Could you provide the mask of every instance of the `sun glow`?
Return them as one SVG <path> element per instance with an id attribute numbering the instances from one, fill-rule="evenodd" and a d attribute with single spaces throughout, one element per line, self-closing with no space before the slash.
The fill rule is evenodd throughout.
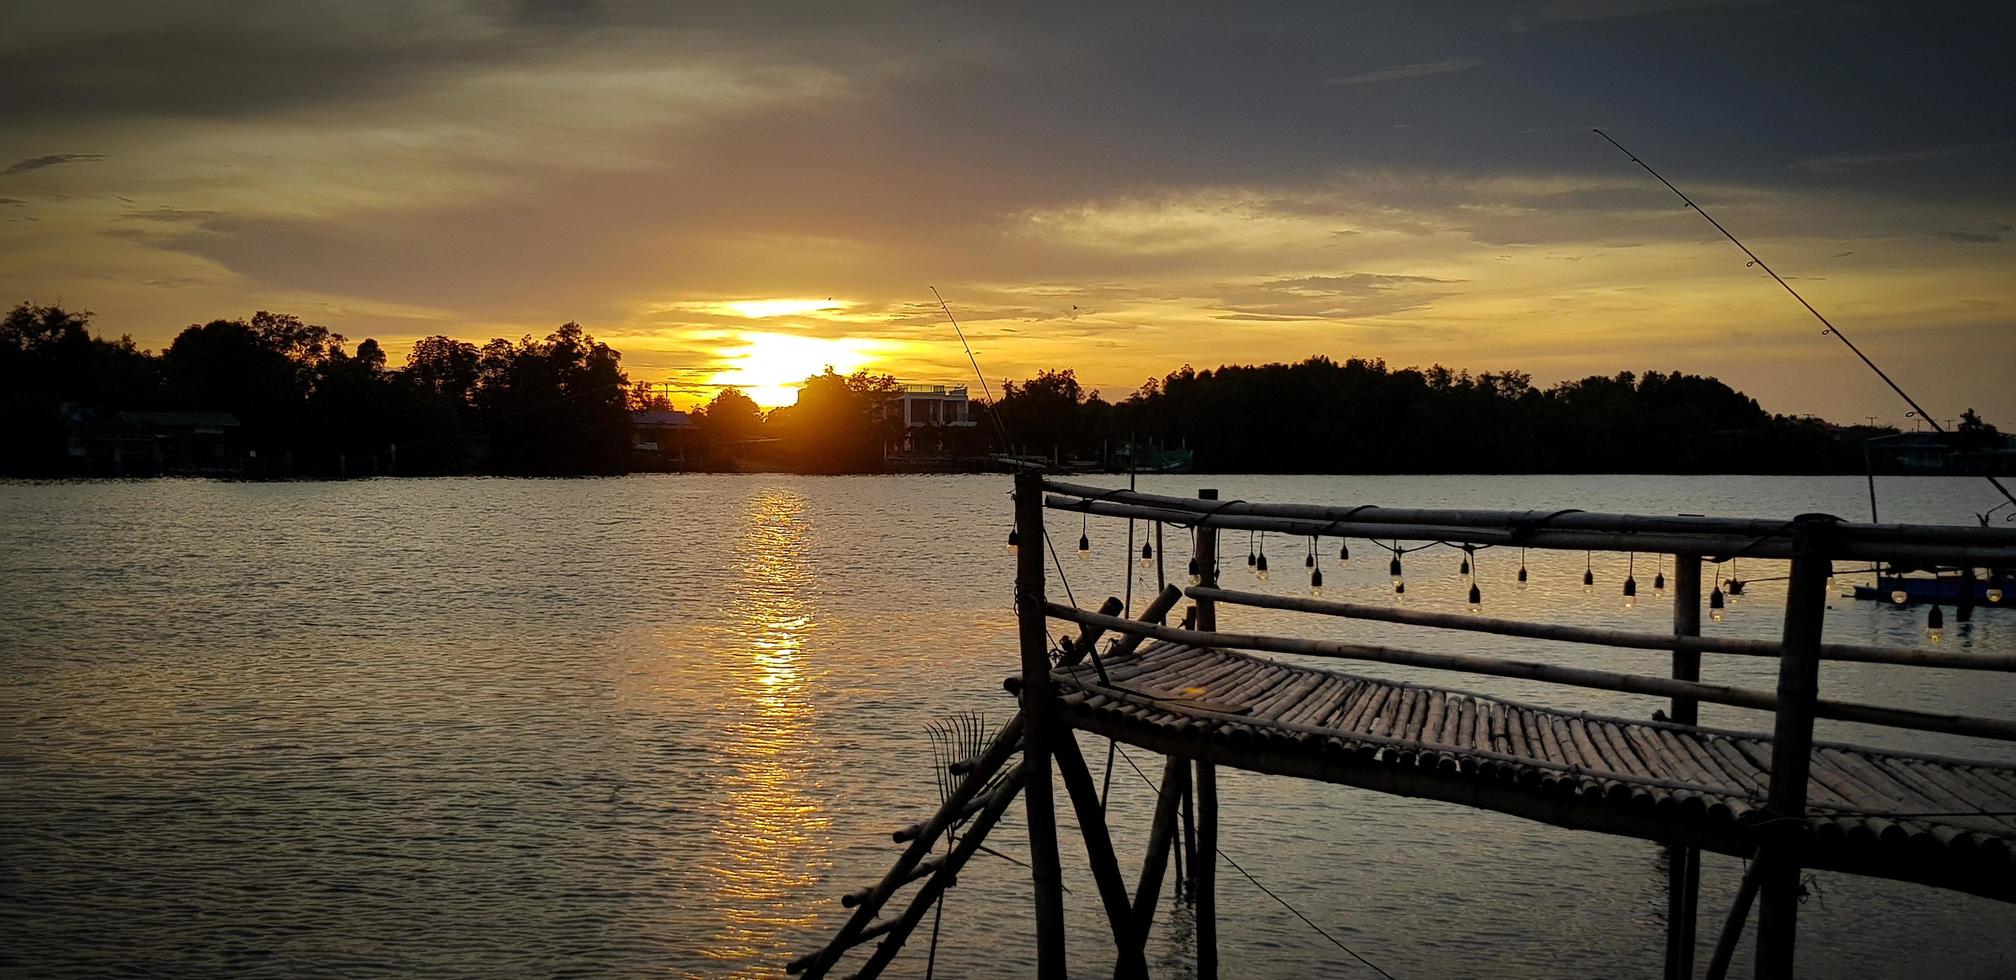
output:
<path id="1" fill-rule="evenodd" d="M 735 314 L 750 319 L 803 315 L 832 310 L 844 309 L 849 303 L 832 300 L 779 298 L 732 301 L 720 305 Z"/>
<path id="2" fill-rule="evenodd" d="M 875 342 L 859 338 L 830 339 L 786 334 L 745 332 L 737 335 L 740 345 L 723 354 L 730 366 L 708 378 L 710 385 L 737 387 L 766 409 L 794 404 L 803 381 L 829 367 L 844 375 L 863 368 L 874 360 Z"/>

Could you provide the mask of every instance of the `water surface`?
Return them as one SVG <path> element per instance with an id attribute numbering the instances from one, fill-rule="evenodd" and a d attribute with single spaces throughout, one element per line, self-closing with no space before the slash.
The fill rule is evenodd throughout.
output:
<path id="1" fill-rule="evenodd" d="M 52 974 L 773 976 L 840 923 L 839 895 L 877 878 L 897 852 L 886 835 L 937 803 L 924 724 L 958 710 L 1012 711 L 999 680 L 1015 669 L 1005 477 L 808 478 L 760 475 L 566 481 L 448 480 L 240 485 L 199 481 L 0 485 L 0 935 L 0 971 Z M 1234 772 L 1222 776 L 1225 852 L 1334 935 L 1396 976 L 1656 975 L 1663 946 L 1664 884 L 1656 847 L 1441 804 Z M 1813 510 L 1867 516 L 1859 478 L 1457 477 L 1144 477 L 1142 488 L 1187 493 L 1207 484 L 1242 499 L 1787 516 Z M 1933 956 L 1950 976 L 2016 974 L 2016 910 L 1998 903 L 1893 883 L 1820 873 L 1801 920 L 1802 976 L 1917 976 Z M 1622 608 L 1623 558 L 1597 558 L 1598 590 L 1582 593 L 1582 555 L 1528 554 L 1533 583 L 1515 587 L 1516 551 L 1478 556 L 1490 613 L 1663 631 L 1670 611 L 1648 588 L 1658 558 L 1639 558 L 1640 605 Z M 982 855 L 950 895 L 938 957 L 939 976 L 1025 976 L 1032 968 L 1027 872 Z M 1371 976 L 1228 869 L 1221 871 L 1221 954 L 1231 976 Z M 1828 696 L 2008 717 L 2016 688 L 2005 676 L 1830 664 L 1821 681 Z M 1659 673 L 1664 656 L 1226 610 L 1225 626 L 1420 644 Z M 1087 607 L 1134 582 L 1137 606 L 1154 579 L 1125 553 L 1126 525 L 1092 523 L 1093 558 L 1063 560 L 1072 595 Z M 1976 481 L 1883 479 L 1885 519 L 1964 523 L 1992 501 Z M 1364 671 L 1644 717 L 1657 700 L 1368 665 Z M 1065 857 L 1074 963 L 1087 976 L 1108 972 L 1107 934 L 1070 827 Z M 1828 614 L 1831 641 L 1920 644 L 1924 613 L 1838 599 Z M 1117 760 L 1110 800 L 1124 866 L 1137 867 L 1152 796 L 1131 765 L 1156 776 L 1159 759 L 1137 751 Z M 1459 555 L 1437 550 L 1408 557 L 1410 605 L 1460 610 Z M 1384 560 L 1356 541 L 1349 565 L 1323 552 L 1329 594 L 1387 601 Z M 1947 632 L 1949 649 L 2016 651 L 2016 613 L 1986 611 Z M 1712 633 L 1773 636 L 1783 592 L 1762 581 Z M 1823 726 L 1826 735 L 2008 759 L 2008 750 L 1965 740 Z M 1711 856 L 1703 872 L 1702 941 L 1711 942 L 1741 865 Z M 1183 973 L 1191 961 L 1187 918 L 1178 911 L 1152 941 L 1159 972 Z M 1304 544 L 1271 538 L 1269 589 L 1302 589 Z M 1770 663 L 1710 657 L 1705 673 L 1715 681 L 1771 686 Z M 991 843 L 1010 857 L 1024 853 L 1018 806 Z M 1227 536 L 1231 585 L 1246 585 L 1243 537 Z M 1708 722 L 1756 728 L 1758 715 L 1706 706 Z M 922 975 L 927 935 L 898 961 L 900 975 Z M 1075 546 L 1078 522 L 1058 516 L 1058 542 Z M 1744 578 L 1783 574 L 1766 562 L 1743 563 Z M 1085 738 L 1087 758 L 1102 768 L 1106 744 Z M 1171 535 L 1172 573 L 1189 546 Z"/>

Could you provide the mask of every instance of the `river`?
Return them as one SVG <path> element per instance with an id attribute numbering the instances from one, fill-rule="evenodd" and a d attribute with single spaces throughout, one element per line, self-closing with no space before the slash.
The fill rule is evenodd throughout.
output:
<path id="1" fill-rule="evenodd" d="M 877 879 L 897 852 L 887 835 L 937 804 L 924 725 L 963 709 L 1010 715 L 1000 679 L 1015 670 L 1006 477 L 668 476 L 591 480 L 454 479 L 252 484 L 193 480 L 0 484 L 0 973 L 31 975 L 780 975 L 783 962 L 820 944 L 844 917 L 838 895 Z M 1663 946 L 1664 882 L 1657 847 L 1438 803 L 1235 772 L 1222 776 L 1224 852 L 1317 924 L 1395 977 L 1657 975 Z M 1232 499 L 1786 516 L 1814 510 L 1867 518 L 1860 478 L 1694 477 L 1218 477 L 1143 477 L 1141 488 L 1185 494 L 1212 485 Z M 1820 873 L 1800 919 L 1802 976 L 2016 975 L 2016 907 L 1915 886 Z M 1583 555 L 1530 554 L 1531 584 L 1515 586 L 1518 553 L 1496 548 L 1477 557 L 1488 612 L 1580 624 L 1666 630 L 1671 606 L 1649 588 L 1659 558 L 1636 558 L 1641 603 L 1626 610 L 1617 594 L 1625 559 L 1598 556 L 1595 592 L 1582 591 Z M 936 960 L 940 977 L 1029 975 L 1034 961 L 1027 871 L 983 854 L 950 894 Z M 1373 976 L 1236 874 L 1221 870 L 1221 954 L 1229 976 Z M 2007 718 L 2016 685 L 2007 675 L 1836 664 L 1822 672 L 1824 695 Z M 1545 657 L 1555 662 L 1664 673 L 1664 656 L 1236 610 L 1222 625 Z M 1967 524 L 1994 499 L 1979 480 L 1881 478 L 1884 519 Z M 1094 522 L 1092 558 L 1062 560 L 1078 603 L 1154 587 L 1127 550 L 1125 524 Z M 1107 975 L 1110 946 L 1083 856 L 1068 825 L 1064 861 L 1075 973 Z M 1370 665 L 1364 671 L 1644 717 L 1657 700 Z M 1924 612 L 1837 598 L 1827 616 L 1830 641 L 1922 644 Z M 1137 750 L 1118 760 L 1110 799 L 1124 868 L 1137 867 L 1152 796 L 1131 768 L 1160 769 Z M 1408 558 L 1410 606 L 1461 610 L 1457 553 L 1431 550 Z M 1328 594 L 1387 600 L 1385 560 L 1361 542 L 1348 566 L 1324 549 Z M 1984 610 L 1962 625 L 1948 612 L 1947 649 L 2016 651 L 2016 611 Z M 1760 580 L 1710 633 L 1768 638 L 1778 630 L 1779 583 Z M 2011 760 L 2008 746 L 1822 724 L 1823 735 Z M 1704 863 L 1701 936 L 1712 943 L 1741 865 L 1712 855 Z M 1184 974 L 1193 958 L 1181 912 L 1162 919 L 1150 949 L 1158 974 Z M 1303 543 L 1271 538 L 1272 589 L 1301 590 Z M 1709 657 L 1706 679 L 1769 687 L 1771 662 Z M 1018 805 L 990 843 L 1011 858 L 1024 853 Z M 1226 536 L 1231 584 L 1247 584 L 1244 535 Z M 1704 705 L 1704 722 L 1755 728 L 1752 714 Z M 928 934 L 898 959 L 898 975 L 922 976 Z M 1075 546 L 1079 521 L 1053 514 L 1059 544 Z M 1745 579 L 1783 574 L 1762 561 L 1741 563 Z M 1187 544 L 1172 534 L 1170 571 L 1179 577 Z M 1086 757 L 1103 769 L 1106 744 L 1085 737 Z"/>

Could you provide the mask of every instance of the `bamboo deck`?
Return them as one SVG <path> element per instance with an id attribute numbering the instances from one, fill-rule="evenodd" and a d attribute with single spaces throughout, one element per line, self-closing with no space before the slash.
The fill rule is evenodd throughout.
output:
<path id="1" fill-rule="evenodd" d="M 1248 770 L 1317 779 L 1405 795 L 1446 800 L 1561 825 L 1747 856 L 1755 852 L 1766 811 L 1773 746 L 1771 736 L 1554 710 L 1499 699 L 1300 666 L 1214 649 L 1159 642 L 1103 663 L 1112 686 L 1103 686 L 1089 662 L 1053 674 L 1063 713 L 1070 725 L 1154 750 Z M 2016 766 L 1970 762 L 1816 742 L 1811 755 L 1808 810 L 1798 834 L 1802 865 L 1933 884 L 2016 901 Z"/>

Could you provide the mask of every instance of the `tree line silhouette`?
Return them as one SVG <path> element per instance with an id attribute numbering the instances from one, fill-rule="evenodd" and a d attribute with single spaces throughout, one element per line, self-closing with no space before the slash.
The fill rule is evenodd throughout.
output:
<path id="1" fill-rule="evenodd" d="M 972 426 L 905 426 L 894 377 L 823 372 L 804 381 L 796 405 L 764 411 L 742 391 L 727 388 L 690 413 L 692 427 L 677 448 L 680 466 L 698 469 L 772 468 L 815 473 L 880 472 L 905 459 L 961 460 L 976 468 L 1001 451 L 1054 461 L 1109 462 L 1128 444 L 1189 449 L 1200 471 L 1293 473 L 1472 472 L 1861 473 L 1864 441 L 1896 430 L 1777 415 L 1715 378 L 1653 371 L 1594 376 L 1539 388 L 1526 373 L 1390 367 L 1381 359 L 1316 357 L 1297 362 L 1176 370 L 1113 402 L 1084 387 L 1068 367 L 1002 385 L 997 403 L 971 405 Z M 236 451 L 264 463 L 249 473 L 315 476 L 372 472 L 537 475 L 618 474 L 633 469 L 632 410 L 671 408 L 662 397 L 631 387 L 617 352 L 569 322 L 545 337 L 471 343 L 437 335 L 415 343 L 403 366 L 392 367 L 375 339 L 358 343 L 292 315 L 271 313 L 191 325 L 158 354 L 90 333 L 88 313 L 23 303 L 0 320 L 0 469 L 17 476 L 77 473 L 77 443 L 134 411 L 230 412 L 239 422 Z M 2000 434 L 1969 411 L 1952 443 L 1955 450 L 2000 446 Z"/>

